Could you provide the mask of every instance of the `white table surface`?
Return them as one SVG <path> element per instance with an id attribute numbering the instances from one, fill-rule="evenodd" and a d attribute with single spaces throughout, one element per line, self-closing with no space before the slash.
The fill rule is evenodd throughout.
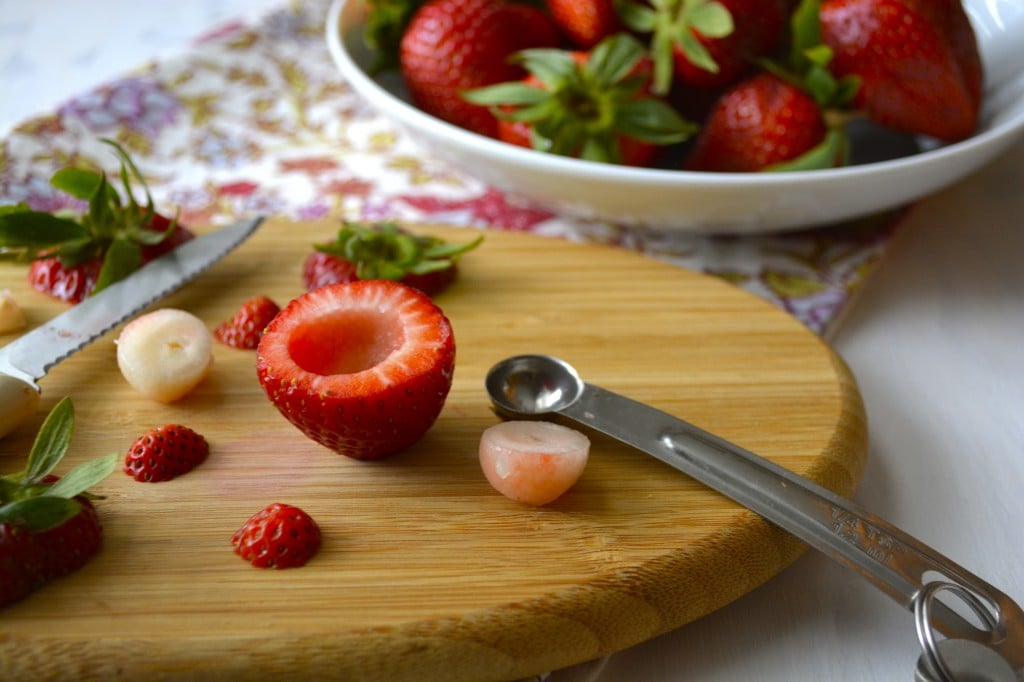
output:
<path id="1" fill-rule="evenodd" d="M 975 176 L 917 205 L 879 270 L 874 274 L 831 341 L 856 375 L 867 407 L 871 442 L 869 462 L 856 501 L 965 566 L 1020 602 L 1024 602 L 1024 174 L 1024 140 Z M 912 616 L 848 570 L 811 551 L 768 584 L 704 619 L 593 665 L 555 673 L 550 682 L 587 680 L 645 682 L 688 680 L 805 680 L 854 681 L 911 679 L 918 651 Z M 15 124 L 155 57 L 187 46 L 190 39 L 234 17 L 255 17 L 283 0 L 89 0 L 0 0 L 0 136 Z M 112 16 L 117 18 L 117 34 L 110 30 Z"/>

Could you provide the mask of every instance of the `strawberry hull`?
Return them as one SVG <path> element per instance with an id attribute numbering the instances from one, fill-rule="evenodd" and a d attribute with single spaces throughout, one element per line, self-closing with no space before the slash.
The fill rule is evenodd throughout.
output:
<path id="1" fill-rule="evenodd" d="M 322 287 L 293 300 L 268 326 L 257 350 L 257 376 L 267 396 L 286 419 L 311 439 L 336 452 L 357 459 L 370 460 L 388 457 L 416 443 L 437 420 L 451 387 L 455 360 L 455 341 L 449 320 L 425 294 L 404 284 L 383 280 L 365 280 Z"/>

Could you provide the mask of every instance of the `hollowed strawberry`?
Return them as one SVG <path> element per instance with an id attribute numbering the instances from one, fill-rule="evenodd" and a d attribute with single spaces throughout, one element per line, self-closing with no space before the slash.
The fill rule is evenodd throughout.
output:
<path id="1" fill-rule="evenodd" d="M 450 322 L 428 296 L 410 286 L 387 280 L 367 280 L 325 286 L 307 293 L 289 303 L 267 327 L 257 349 L 257 376 L 269 399 L 285 417 L 311 439 L 339 453 L 358 459 L 379 459 L 396 453 L 416 443 L 437 420 L 451 386 L 455 357 L 455 342 Z"/>

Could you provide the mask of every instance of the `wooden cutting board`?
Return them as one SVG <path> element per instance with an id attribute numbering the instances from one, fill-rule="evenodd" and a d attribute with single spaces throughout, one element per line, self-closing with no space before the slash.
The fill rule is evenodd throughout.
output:
<path id="1" fill-rule="evenodd" d="M 65 394 L 75 401 L 77 427 L 67 465 L 107 453 L 122 452 L 147 428 L 178 421 L 206 435 L 212 454 L 200 468 L 171 482 L 144 485 L 117 471 L 97 489 L 106 545 L 86 567 L 0 612 L 0 656 L 3 679 L 189 679 L 504 680 L 555 669 L 609 654 L 699 618 L 755 588 L 791 563 L 805 548 L 791 536 L 656 460 L 592 433 L 591 462 L 577 486 L 549 507 L 535 508 L 514 503 L 489 488 L 476 459 L 479 434 L 496 421 L 483 388 L 484 374 L 499 359 L 518 353 L 550 353 L 573 363 L 585 379 L 685 418 L 847 496 L 853 492 L 866 458 L 866 423 L 858 390 L 846 366 L 824 343 L 785 313 L 729 284 L 622 250 L 513 233 L 488 231 L 484 244 L 462 260 L 459 282 L 437 300 L 452 320 L 459 352 L 453 387 L 440 419 L 420 444 L 391 459 L 370 464 L 338 456 L 307 439 L 281 417 L 261 392 L 254 371 L 255 353 L 216 345 L 214 368 L 195 393 L 167 407 L 138 398 L 118 374 L 113 343 L 117 330 L 57 366 L 44 381 L 40 415 L 0 443 L 0 472 L 18 470 L 44 414 Z M 334 221 L 298 223 L 270 219 L 250 241 L 159 306 L 191 310 L 213 327 L 250 295 L 266 293 L 282 303 L 302 293 L 300 270 L 312 242 L 329 240 L 338 228 Z M 233 554 L 230 536 L 252 514 L 275 500 L 303 507 L 323 526 L 323 549 L 307 567 L 280 571 L 254 569 Z M 23 265 L 0 265 L 0 286 L 10 288 L 35 326 L 66 308 L 29 289 Z M 473 237 L 466 229 L 431 227 L 425 231 L 457 241 Z"/>

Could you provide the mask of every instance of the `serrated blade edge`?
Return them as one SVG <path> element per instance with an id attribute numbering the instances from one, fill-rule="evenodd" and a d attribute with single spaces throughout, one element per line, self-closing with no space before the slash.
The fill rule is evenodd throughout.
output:
<path id="1" fill-rule="evenodd" d="M 241 221 L 190 240 L 144 266 L 137 271 L 74 306 L 67 311 L 0 348 L 0 370 L 33 385 L 55 365 L 193 279 L 229 253 L 253 233 L 263 221 L 263 216 Z"/>

